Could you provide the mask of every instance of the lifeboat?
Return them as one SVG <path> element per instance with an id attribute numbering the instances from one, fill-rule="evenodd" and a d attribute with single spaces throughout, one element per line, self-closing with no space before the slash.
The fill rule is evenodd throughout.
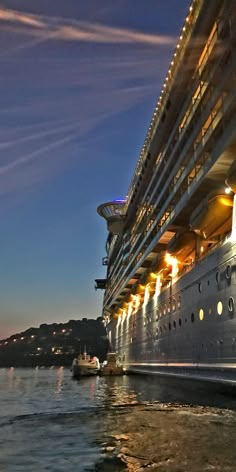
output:
<path id="1" fill-rule="evenodd" d="M 167 247 L 167 250 L 171 255 L 176 257 L 179 262 L 183 263 L 191 254 L 195 249 L 196 245 L 196 234 L 192 231 L 188 231 L 186 232 L 182 232 L 176 233 L 176 235 L 172 238 Z"/>
<path id="2" fill-rule="evenodd" d="M 223 194 L 221 195 L 217 195 L 210 198 L 205 199 L 196 209 L 193 213 L 190 220 L 190 226 L 194 232 L 200 236 L 204 239 L 207 239 L 215 237 L 230 231 L 232 223 L 232 217 L 233 197 L 230 195 Z"/>

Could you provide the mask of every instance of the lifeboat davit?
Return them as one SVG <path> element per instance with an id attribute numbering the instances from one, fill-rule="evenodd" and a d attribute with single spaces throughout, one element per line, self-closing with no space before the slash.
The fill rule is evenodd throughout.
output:
<path id="1" fill-rule="evenodd" d="M 196 246 L 196 234 L 192 231 L 185 231 L 187 232 L 182 232 L 176 233 L 176 235 L 172 238 L 167 247 L 167 250 L 171 255 L 176 257 L 178 261 L 183 263 L 192 253 L 195 250 Z"/>
<path id="2" fill-rule="evenodd" d="M 196 209 L 193 213 L 190 220 L 190 226 L 194 232 L 202 237 L 202 238 L 207 239 L 229 232 L 231 228 L 232 222 L 232 217 L 233 197 L 230 195 L 223 194 L 221 195 L 216 195 L 210 198 L 205 199 Z"/>

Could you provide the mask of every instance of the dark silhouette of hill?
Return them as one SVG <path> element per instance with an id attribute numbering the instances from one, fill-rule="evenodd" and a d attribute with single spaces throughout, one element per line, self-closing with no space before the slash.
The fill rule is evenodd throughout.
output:
<path id="1" fill-rule="evenodd" d="M 98 316 L 97 320 L 84 318 L 81 320 L 71 320 L 65 323 L 41 324 L 38 329 L 32 327 L 23 332 L 13 335 L 6 339 L 0 340 L 0 367 L 27 367 L 60 365 L 61 366 L 70 366 L 74 357 L 81 353 L 86 349 L 87 353 L 95 355 L 102 361 L 106 358 L 106 354 L 108 350 L 108 339 L 102 318 Z"/>

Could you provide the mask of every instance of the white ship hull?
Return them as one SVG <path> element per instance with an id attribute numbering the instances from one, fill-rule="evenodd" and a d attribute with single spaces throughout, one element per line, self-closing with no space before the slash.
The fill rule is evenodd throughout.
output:
<path id="1" fill-rule="evenodd" d="M 236 290 L 236 243 L 229 241 L 196 264 L 194 268 L 188 268 L 186 273 L 171 283 L 168 288 L 159 295 L 158 300 L 152 299 L 146 306 L 142 306 L 135 314 L 120 320 L 115 319 L 110 322 L 108 326 L 109 339 L 119 354 L 125 361 L 125 365 L 128 371 L 140 373 L 156 373 L 164 375 L 180 376 L 234 383 L 236 384 L 236 320 L 235 316 Z"/>

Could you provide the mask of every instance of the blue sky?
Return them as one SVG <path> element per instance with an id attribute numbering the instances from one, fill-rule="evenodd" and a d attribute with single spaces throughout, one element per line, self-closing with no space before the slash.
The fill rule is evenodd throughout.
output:
<path id="1" fill-rule="evenodd" d="M 94 279 L 106 277 L 101 258 L 105 255 L 106 223 L 95 212 L 99 204 L 117 198 L 125 197 L 176 43 L 190 4 L 189 0 L 98 0 L 2 0 L 0 4 L 0 215 L 1 222 L 0 239 L 0 338 L 43 323 L 63 322 L 84 317 L 92 318 L 102 315 L 102 292 L 94 290 Z"/>

